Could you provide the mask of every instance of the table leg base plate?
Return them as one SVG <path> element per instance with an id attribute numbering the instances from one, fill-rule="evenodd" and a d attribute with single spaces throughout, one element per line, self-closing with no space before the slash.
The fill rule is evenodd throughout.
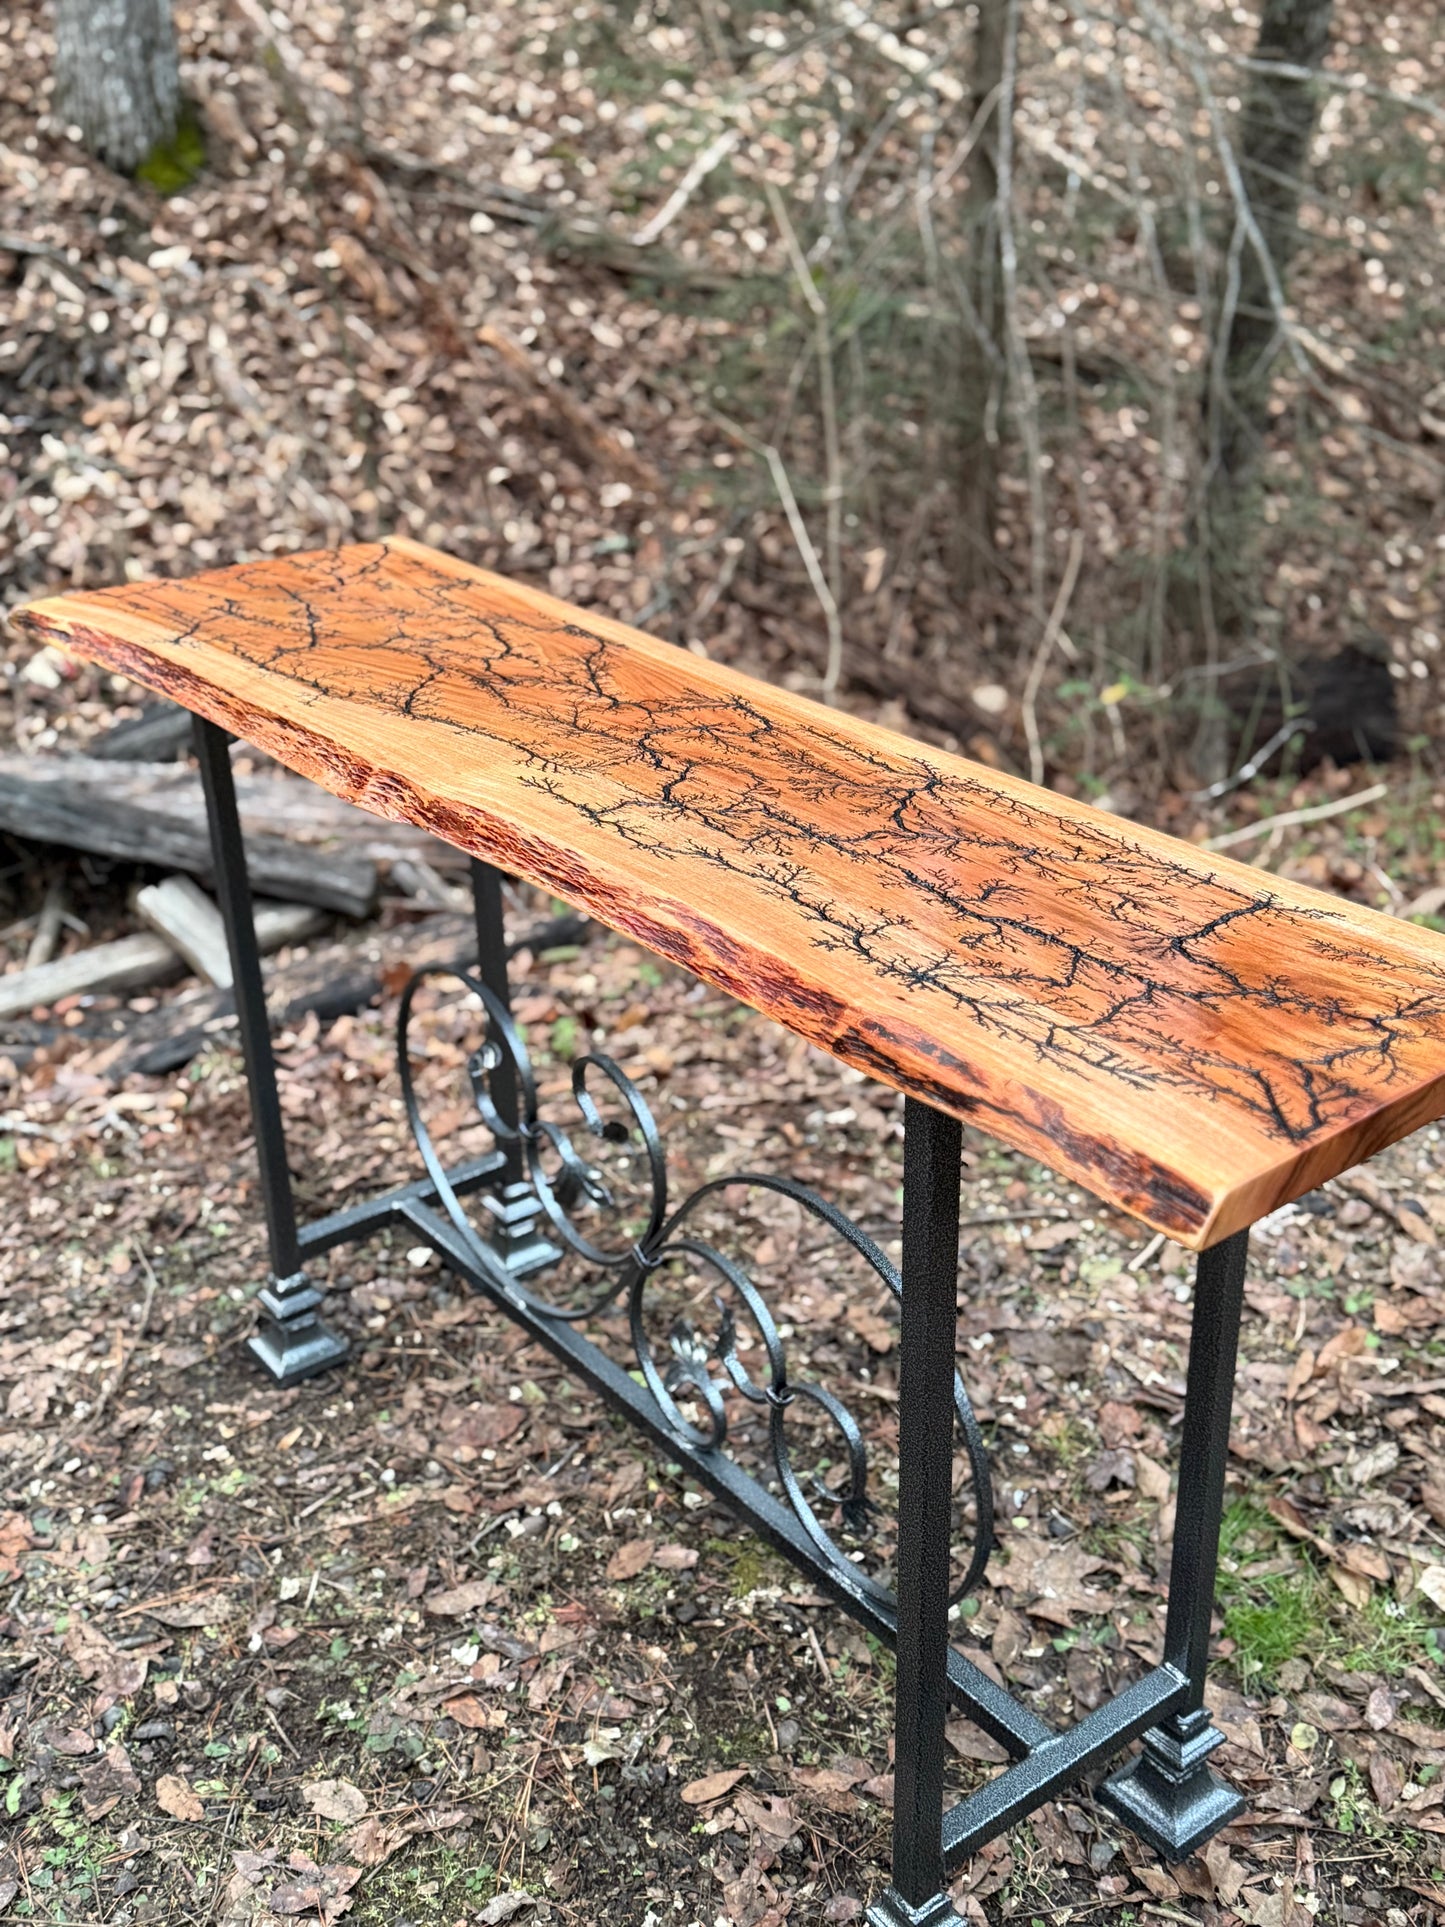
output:
<path id="1" fill-rule="evenodd" d="M 911 1907 L 891 1887 L 866 1911 L 865 1920 L 867 1927 L 957 1927 L 959 1917 L 947 1894 L 939 1893 L 920 1908 Z"/>
<path id="2" fill-rule="evenodd" d="M 348 1340 L 312 1319 L 304 1328 L 290 1331 L 273 1328 L 259 1330 L 248 1341 L 248 1347 L 275 1383 L 281 1386 L 291 1385 L 338 1365 L 349 1355 Z"/>
<path id="3" fill-rule="evenodd" d="M 1180 1778 L 1172 1777 L 1145 1751 L 1103 1782 L 1097 1789 L 1098 1800 L 1168 1861 L 1182 1861 L 1245 1809 L 1242 1796 L 1202 1765 Z"/>

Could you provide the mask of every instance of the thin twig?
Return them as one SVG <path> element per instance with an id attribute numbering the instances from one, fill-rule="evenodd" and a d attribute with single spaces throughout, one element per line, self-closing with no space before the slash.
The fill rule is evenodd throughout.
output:
<path id="1" fill-rule="evenodd" d="M 1185 48 L 1181 50 L 1211 124 L 1219 159 L 1237 212 L 1237 232 L 1246 237 L 1257 257 L 1277 328 L 1301 374 L 1312 382 L 1312 371 L 1297 336 L 1294 321 L 1288 312 L 1279 273 L 1267 241 L 1259 225 L 1217 98 L 1198 59 Z M 1140 10 L 1166 37 L 1174 39 L 1171 27 L 1149 0 L 1140 0 Z M 1220 335 L 1227 340 L 1229 329 L 1221 324 Z"/>
<path id="2" fill-rule="evenodd" d="M 704 149 L 696 155 L 671 195 L 659 210 L 631 236 L 632 246 L 645 247 L 657 240 L 676 217 L 686 206 L 699 186 L 740 143 L 741 135 L 739 128 L 731 127 L 726 129 Z"/>
<path id="3" fill-rule="evenodd" d="M 835 658 L 841 664 L 843 639 L 840 613 L 800 511 L 789 479 L 778 450 L 770 443 L 759 448 L 768 464 L 773 481 L 815 594 L 823 611 L 828 640 L 828 667 L 824 679 L 825 692 L 832 672 L 832 687 L 836 689 L 837 675 L 831 671 Z"/>
<path id="4" fill-rule="evenodd" d="M 1158 468 L 1160 483 L 1152 518 L 1154 563 L 1149 594 L 1146 653 L 1150 681 L 1162 681 L 1165 668 L 1164 632 L 1173 528 L 1176 475 L 1183 475 L 1183 464 L 1176 461 L 1175 448 L 1179 411 L 1174 356 L 1166 350 L 1160 359 L 1163 419 L 1160 425 Z M 1130 187 L 1137 209 L 1139 232 L 1166 326 L 1173 320 L 1176 300 L 1159 243 L 1154 203 L 1145 190 L 1145 178 L 1139 158 L 1139 129 L 1128 109 L 1127 95 L 1117 63 L 1110 62 L 1110 82 L 1125 135 Z M 1160 721 L 1156 710 L 1153 721 L 1157 738 Z M 1165 748 L 1161 740 L 1157 745 L 1162 756 Z"/>
<path id="5" fill-rule="evenodd" d="M 281 1740 L 294 1759 L 300 1760 L 300 1753 L 281 1724 L 274 1711 L 267 1702 L 263 1701 L 263 1709 Z"/>
<path id="6" fill-rule="evenodd" d="M 1221 851 L 1251 840 L 1258 835 L 1337 816 L 1379 800 L 1388 794 L 1388 784 L 1378 783 L 1349 796 L 1278 814 L 1241 827 L 1209 840 L 1204 847 L 1211 851 Z"/>
<path id="7" fill-rule="evenodd" d="M 1159 1232 L 1154 1235 L 1127 1264 L 1126 1269 L 1131 1273 L 1137 1273 L 1154 1258 L 1165 1242 L 1165 1233 Z"/>
<path id="8" fill-rule="evenodd" d="M 1296 718 L 1285 723 L 1242 765 L 1231 775 L 1211 784 L 1205 789 L 1186 793 L 1190 801 L 1214 801 L 1253 779 L 1271 755 L 1295 736 L 1307 733 L 1315 727 L 1312 719 Z"/>
<path id="9" fill-rule="evenodd" d="M 824 701 L 833 702 L 842 672 L 843 640 L 841 621 L 836 616 L 842 594 L 842 512 L 844 492 L 828 305 L 814 281 L 782 196 L 771 180 L 764 185 L 770 207 L 782 236 L 802 295 L 814 318 L 814 344 L 818 366 L 821 416 L 824 433 L 826 473 L 825 490 L 827 580 L 835 616 L 828 629 L 829 645 L 822 690 Z"/>
<path id="10" fill-rule="evenodd" d="M 1445 123 L 1445 107 L 1430 97 L 1372 84 L 1359 74 L 1342 74 L 1327 67 L 1314 68 L 1237 52 L 1224 45 L 1209 47 L 1189 37 L 1165 19 L 1155 16 L 1151 24 L 1177 49 L 1197 59 L 1290 80 L 1325 86 L 1335 91 L 1383 100 Z M 1117 30 L 1139 32 L 1136 21 L 1106 8 L 1080 7 L 1075 10 L 1075 18 L 1098 20 Z"/>
<path id="11" fill-rule="evenodd" d="M 24 969 L 29 970 L 50 962 L 60 941 L 63 928 L 66 905 L 66 886 L 63 874 L 58 872 L 49 881 L 35 931 L 26 954 Z"/>
<path id="12" fill-rule="evenodd" d="M 131 1245 L 146 1275 L 146 1287 L 134 1341 L 127 1347 L 122 1331 L 116 1334 L 120 1354 L 115 1374 L 102 1388 L 90 1418 L 91 1425 L 97 1423 L 110 1401 L 120 1390 L 133 1357 L 145 1339 L 152 1308 L 159 1287 L 157 1277 L 138 1239 L 131 1239 Z"/>
<path id="13" fill-rule="evenodd" d="M 884 58 L 924 81 L 943 99 L 953 102 L 961 101 L 965 91 L 962 83 L 951 72 L 935 72 L 938 62 L 921 49 L 913 47 L 900 40 L 897 35 L 877 24 L 856 0 L 838 0 L 837 17 L 850 32 L 870 45 Z"/>
<path id="14" fill-rule="evenodd" d="M 806 1636 L 819 1670 L 820 1675 L 825 1685 L 832 1686 L 832 1678 L 825 1656 L 815 1630 L 810 1621 L 805 1623 Z"/>
<path id="15" fill-rule="evenodd" d="M 778 450 L 773 444 L 760 442 L 754 435 L 720 410 L 704 405 L 704 411 L 732 439 L 766 461 L 769 471 L 809 579 L 824 614 L 831 654 L 835 642 L 841 656 L 842 630 L 839 612 L 797 502 L 795 494 Z"/>
<path id="16" fill-rule="evenodd" d="M 1037 718 L 1037 700 L 1048 661 L 1061 634 L 1064 617 L 1077 582 L 1084 549 L 1083 531 L 1075 530 L 1072 535 L 1064 573 L 1027 678 L 1021 704 L 1022 721 L 1029 749 L 1031 782 L 1042 784 L 1046 772 Z"/>

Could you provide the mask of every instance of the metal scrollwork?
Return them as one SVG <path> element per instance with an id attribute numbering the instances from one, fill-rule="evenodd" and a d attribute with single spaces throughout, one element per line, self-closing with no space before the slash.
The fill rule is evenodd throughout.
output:
<path id="1" fill-rule="evenodd" d="M 570 1093 L 591 1140 L 641 1153 L 640 1200 L 619 1238 L 578 1228 L 577 1214 L 624 1215 L 606 1175 L 561 1126 L 539 1115 L 537 1083 L 527 1047 L 509 1011 L 476 976 L 459 968 L 416 972 L 402 995 L 398 1023 L 398 1061 L 408 1123 L 437 1196 L 455 1228 L 484 1266 L 496 1262 L 451 1182 L 426 1126 L 413 1079 L 410 1033 L 416 994 L 423 984 L 449 977 L 479 1001 L 486 1034 L 467 1060 L 468 1081 L 481 1120 L 502 1148 L 515 1154 L 553 1234 L 564 1247 L 604 1275 L 600 1285 L 577 1304 L 553 1304 L 519 1279 L 508 1287 L 544 1316 L 574 1322 L 625 1309 L 635 1364 L 670 1430 L 695 1452 L 720 1452 L 729 1442 L 729 1389 L 765 1420 L 772 1466 L 788 1505 L 824 1564 L 890 1610 L 893 1593 L 843 1552 L 820 1518 L 815 1500 L 836 1507 L 851 1531 L 865 1532 L 871 1515 L 867 1446 L 862 1430 L 843 1402 L 822 1385 L 790 1379 L 783 1335 L 758 1287 L 736 1261 L 685 1228 L 706 1201 L 726 1190 L 761 1189 L 786 1198 L 850 1247 L 899 1304 L 903 1281 L 884 1251 L 844 1213 L 810 1188 L 784 1176 L 743 1171 L 707 1181 L 670 1210 L 667 1162 L 658 1127 L 642 1094 L 611 1057 L 595 1051 L 573 1060 Z M 686 1261 L 715 1278 L 716 1330 L 703 1334 L 687 1317 L 675 1320 L 662 1357 L 646 1325 L 647 1287 L 659 1272 Z M 954 1371 L 954 1406 L 974 1501 L 975 1522 L 969 1567 L 950 1597 L 958 1601 L 978 1585 L 994 1540 L 992 1480 L 985 1444 L 965 1386 Z M 839 1491 L 814 1474 L 805 1482 L 794 1465 L 787 1416 L 801 1405 L 810 1407 L 838 1436 L 845 1479 Z M 740 1355 L 739 1310 L 754 1329 L 765 1370 L 757 1377 Z M 605 1086 L 624 1116 L 605 1117 L 594 1093 Z M 500 1089 L 516 1091 L 516 1121 L 507 1116 Z"/>

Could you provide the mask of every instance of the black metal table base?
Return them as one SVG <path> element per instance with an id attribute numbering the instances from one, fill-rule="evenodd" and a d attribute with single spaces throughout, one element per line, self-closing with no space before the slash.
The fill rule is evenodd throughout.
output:
<path id="1" fill-rule="evenodd" d="M 1243 1798 L 1203 1763 L 1224 1738 L 1202 1710 L 1176 1717 L 1169 1727 L 1152 1727 L 1144 1733 L 1142 1752 L 1098 1789 L 1103 1803 L 1167 1860 L 1175 1862 L 1186 1857 L 1244 1810 Z"/>
<path id="2" fill-rule="evenodd" d="M 277 1383 L 292 1383 L 343 1360 L 347 1342 L 324 1326 L 304 1260 L 393 1226 L 403 1227 L 543 1344 L 897 1654 L 892 1884 L 866 1914 L 871 1927 L 933 1927 L 954 1917 L 947 1881 L 980 1847 L 1141 1739 L 1141 1752 L 1097 1788 L 1108 1809 L 1168 1859 L 1183 1857 L 1241 1812 L 1243 1802 L 1206 1764 L 1221 1739 L 1202 1706 L 1248 1233 L 1235 1234 L 1199 1257 L 1162 1663 L 1069 1729 L 1056 1731 L 951 1645 L 950 1608 L 978 1582 L 993 1545 L 992 1484 L 983 1440 L 955 1364 L 961 1146 L 959 1123 L 912 1099 L 906 1100 L 902 1270 L 833 1205 L 790 1179 L 747 1172 L 710 1182 L 669 1207 L 666 1157 L 646 1103 L 614 1062 L 594 1053 L 573 1064 L 573 1099 L 593 1140 L 636 1146 L 650 1196 L 646 1226 L 609 1245 L 576 1221 L 616 1206 L 605 1177 L 559 1126 L 540 1118 L 529 1056 L 510 1015 L 499 877 L 474 862 L 478 973 L 447 972 L 481 1005 L 486 1037 L 466 1065 L 473 1096 L 497 1149 L 452 1171 L 441 1165 L 414 1091 L 409 1030 L 419 976 L 402 995 L 398 1062 L 410 1125 L 425 1167 L 424 1177 L 305 1226 L 297 1225 L 225 732 L 198 718 L 195 741 L 208 802 L 218 893 L 230 944 L 272 1263 L 251 1350 Z M 870 1512 L 865 1434 L 828 1388 L 790 1377 L 781 1329 L 741 1265 L 697 1236 L 687 1221 L 701 1203 L 731 1186 L 759 1187 L 788 1197 L 859 1256 L 895 1298 L 901 1315 L 898 1536 L 892 1589 L 843 1550 L 816 1501 L 861 1532 Z M 682 1261 L 714 1279 L 718 1329 L 706 1335 L 677 1319 L 662 1357 L 648 1326 L 650 1280 Z M 971 1796 L 945 1809 L 945 1717 L 957 1707 L 1006 1748 L 1013 1763 Z M 841 1439 L 845 1484 L 828 1488 L 795 1468 L 786 1415 L 804 1405 Z M 605 1279 L 586 1305 L 550 1303 L 533 1284 L 569 1250 Z M 962 1442 L 974 1500 L 973 1552 L 960 1584 L 952 1571 L 955 1449 Z M 766 1431 L 772 1479 L 758 1479 L 725 1448 L 735 1405 Z M 625 1314 L 635 1365 L 628 1367 L 578 1329 L 583 1320 Z M 605 1120 L 593 1093 L 604 1086 L 626 1121 Z M 760 1352 L 767 1369 L 757 1378 L 741 1351 Z M 739 1345 L 739 1319 L 749 1321 L 757 1343 Z"/>

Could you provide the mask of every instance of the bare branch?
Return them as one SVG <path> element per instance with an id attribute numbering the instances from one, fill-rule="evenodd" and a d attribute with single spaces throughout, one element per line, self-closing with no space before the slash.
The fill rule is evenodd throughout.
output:
<path id="1" fill-rule="evenodd" d="M 631 236 L 632 246 L 643 247 L 655 242 L 688 203 L 700 185 L 738 145 L 742 137 L 739 128 L 729 126 L 704 149 L 696 155 L 671 195 L 659 210 Z"/>
<path id="2" fill-rule="evenodd" d="M 1084 551 L 1084 534 L 1076 529 L 1072 535 L 1064 573 L 1030 669 L 1021 704 L 1022 719 L 1029 752 L 1031 782 L 1042 784 L 1046 772 L 1037 719 L 1037 699 L 1048 662 L 1062 633 L 1064 619 L 1077 582 Z"/>

